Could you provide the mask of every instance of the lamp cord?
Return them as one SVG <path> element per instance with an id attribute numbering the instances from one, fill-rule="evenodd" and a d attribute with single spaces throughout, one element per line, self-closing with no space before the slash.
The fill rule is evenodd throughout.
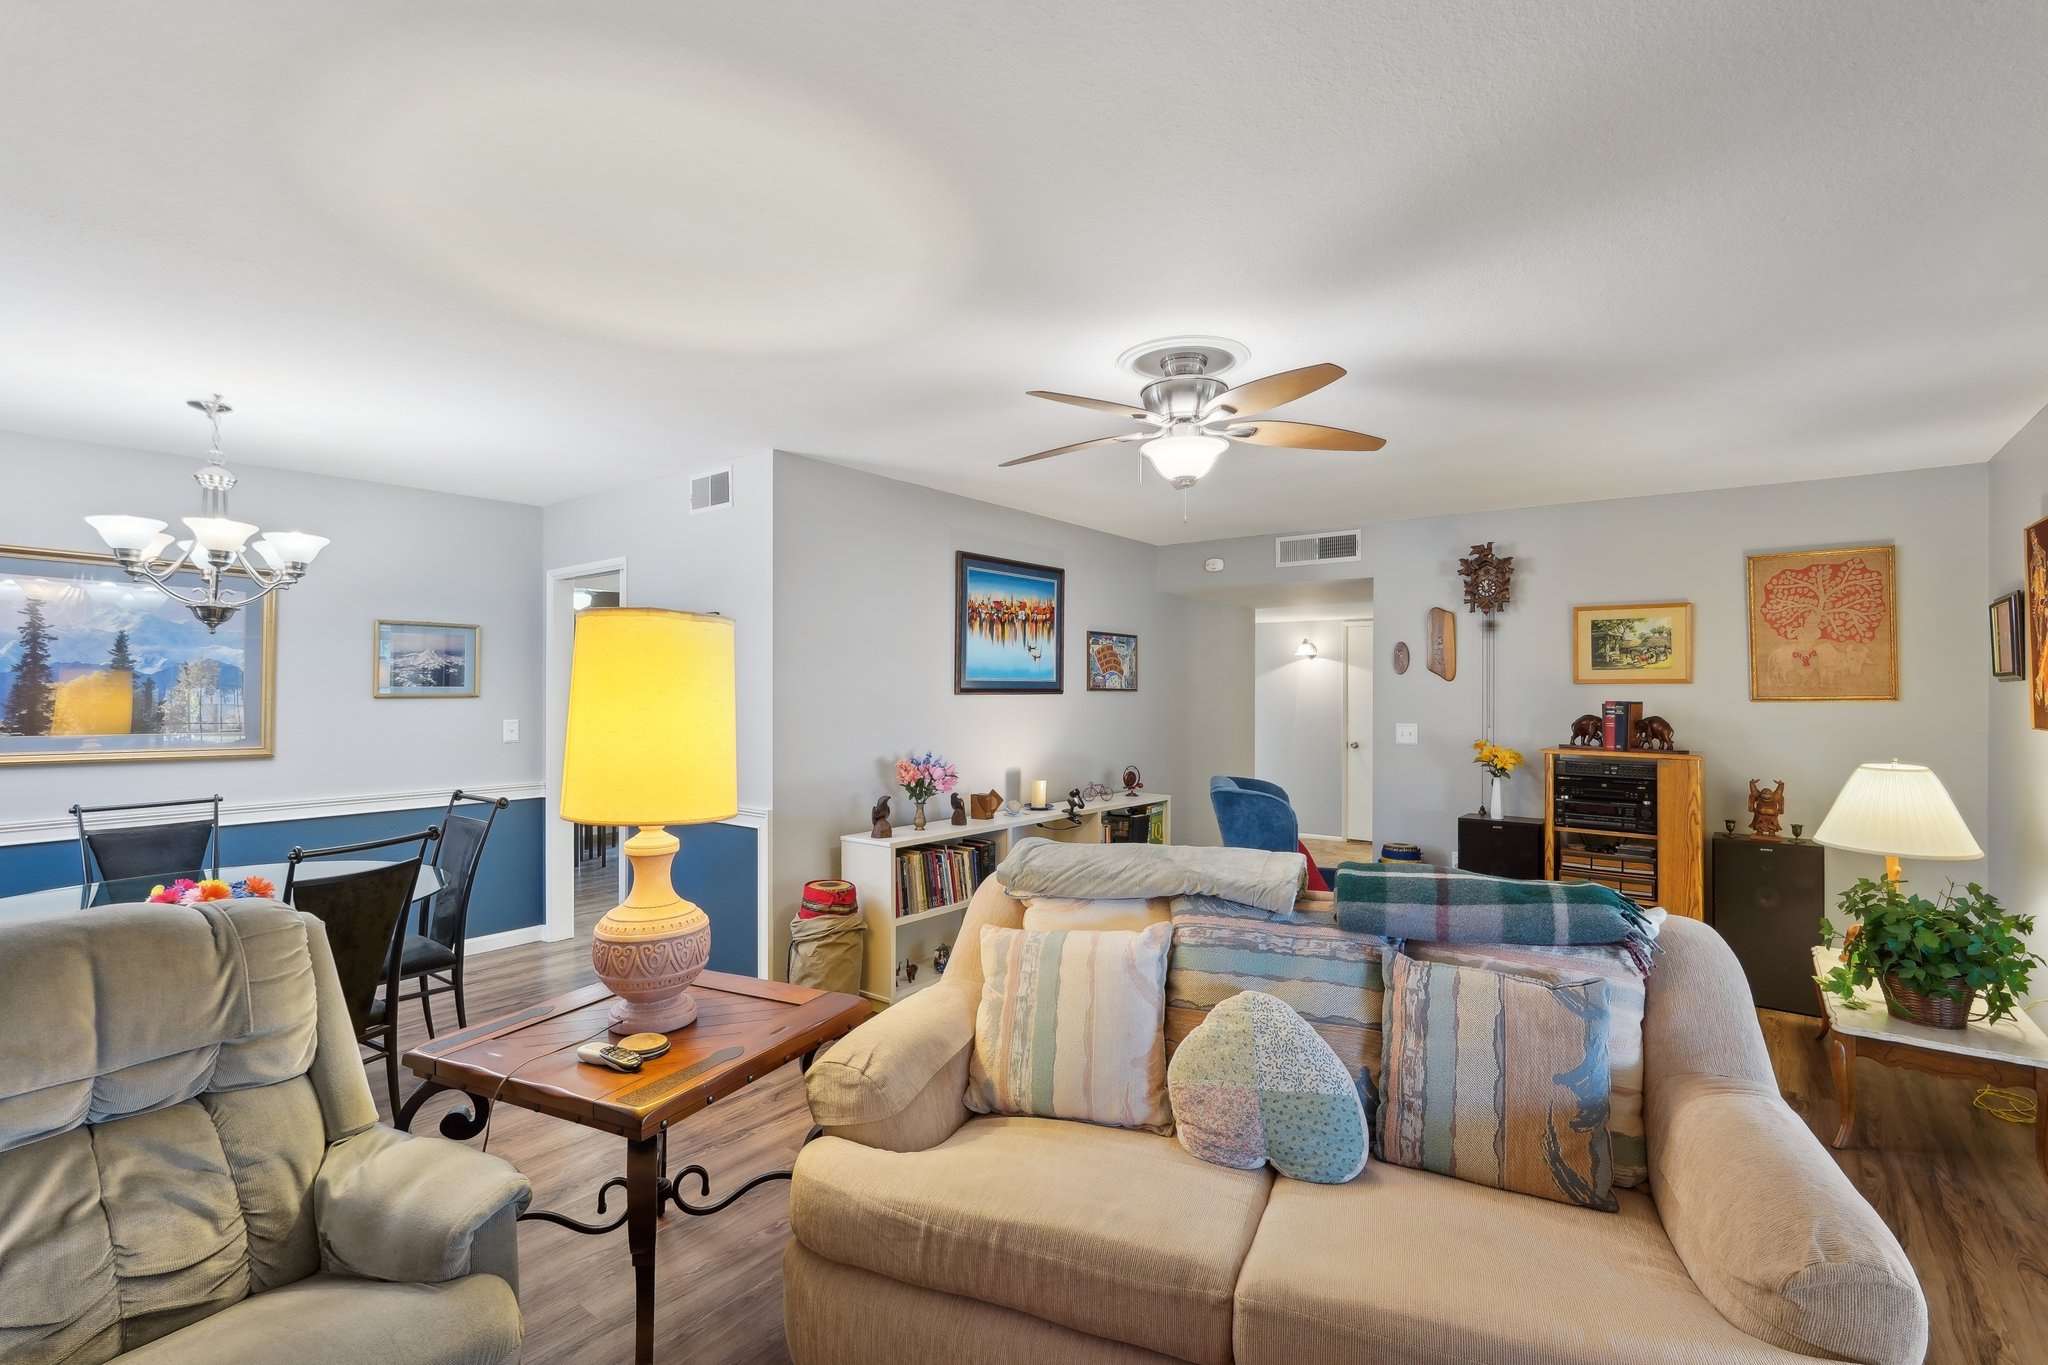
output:
<path id="1" fill-rule="evenodd" d="M 2037 1099 L 2034 1095 L 2018 1089 L 1985 1085 L 1979 1087 L 1973 1095 L 1972 1105 L 2007 1123 L 2024 1125 L 2039 1123 Z"/>

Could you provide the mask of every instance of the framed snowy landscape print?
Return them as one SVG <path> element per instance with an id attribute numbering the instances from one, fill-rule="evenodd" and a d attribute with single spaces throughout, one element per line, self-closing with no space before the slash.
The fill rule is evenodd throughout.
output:
<path id="1" fill-rule="evenodd" d="M 378 699 L 471 698 L 479 696 L 480 626 L 435 622 L 379 620 L 376 625 L 373 671 L 373 696 Z"/>
<path id="2" fill-rule="evenodd" d="M 236 613 L 212 633 L 183 606 L 149 584 L 131 582 L 109 556 L 0 546 L 0 764 L 271 756 L 273 750 L 276 595 Z"/>

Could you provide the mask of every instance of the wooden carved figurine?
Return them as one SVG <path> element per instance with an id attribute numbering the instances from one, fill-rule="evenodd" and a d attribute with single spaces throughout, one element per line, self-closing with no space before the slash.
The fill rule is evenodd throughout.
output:
<path id="1" fill-rule="evenodd" d="M 1749 783 L 1748 807 L 1751 815 L 1750 826 L 1752 836 L 1761 840 L 1777 841 L 1781 838 L 1780 819 L 1785 807 L 1785 783 L 1779 779 L 1772 790 L 1766 791 L 1753 777 Z"/>
<path id="2" fill-rule="evenodd" d="M 1569 745 L 1578 746 L 1604 747 L 1604 735 L 1601 717 L 1594 714 L 1583 714 L 1572 723 Z"/>
<path id="3" fill-rule="evenodd" d="M 1067 817 L 1072 820 L 1078 820 L 1084 812 L 1085 804 L 1081 789 L 1077 787 L 1070 790 L 1067 796 Z"/>
<path id="4" fill-rule="evenodd" d="M 969 799 L 973 818 L 980 820 L 993 819 L 1003 808 L 1003 799 L 1000 792 L 992 790 L 986 793 L 973 794 Z"/>
<path id="5" fill-rule="evenodd" d="M 1456 617 L 1447 609 L 1431 608 L 1427 618 L 1427 653 L 1426 664 L 1428 671 L 1447 681 L 1455 680 L 1457 661 L 1456 638 Z"/>
<path id="6" fill-rule="evenodd" d="M 951 795 L 951 824 L 958 826 L 968 823 L 968 814 L 961 796 L 956 792 Z"/>
<path id="7" fill-rule="evenodd" d="M 889 796 L 883 795 L 875 804 L 871 812 L 872 827 L 871 836 L 877 839 L 886 839 L 891 837 L 893 832 L 889 819 L 891 800 Z"/>
<path id="8" fill-rule="evenodd" d="M 1668 722 L 1660 716 L 1645 716 L 1637 719 L 1632 728 L 1631 747 L 1638 750 L 1657 750 L 1670 751 L 1674 746 L 1674 731 Z"/>

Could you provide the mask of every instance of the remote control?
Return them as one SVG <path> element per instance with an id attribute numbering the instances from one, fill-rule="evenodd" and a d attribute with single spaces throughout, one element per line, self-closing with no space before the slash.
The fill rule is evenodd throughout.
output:
<path id="1" fill-rule="evenodd" d="M 643 1060 L 639 1054 L 608 1043 L 585 1043 L 576 1050 L 579 1060 L 587 1064 L 607 1067 L 615 1071 L 625 1073 L 636 1073 L 642 1068 Z"/>

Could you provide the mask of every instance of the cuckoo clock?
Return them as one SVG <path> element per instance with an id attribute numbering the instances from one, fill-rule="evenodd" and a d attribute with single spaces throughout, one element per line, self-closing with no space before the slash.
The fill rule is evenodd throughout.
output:
<path id="1" fill-rule="evenodd" d="M 1514 562 L 1513 556 L 1496 556 L 1492 542 L 1473 545 L 1471 555 L 1460 560 L 1460 573 L 1464 583 L 1464 600 L 1468 610 L 1477 610 L 1484 616 L 1491 616 L 1507 606 L 1511 596 L 1511 578 Z"/>

